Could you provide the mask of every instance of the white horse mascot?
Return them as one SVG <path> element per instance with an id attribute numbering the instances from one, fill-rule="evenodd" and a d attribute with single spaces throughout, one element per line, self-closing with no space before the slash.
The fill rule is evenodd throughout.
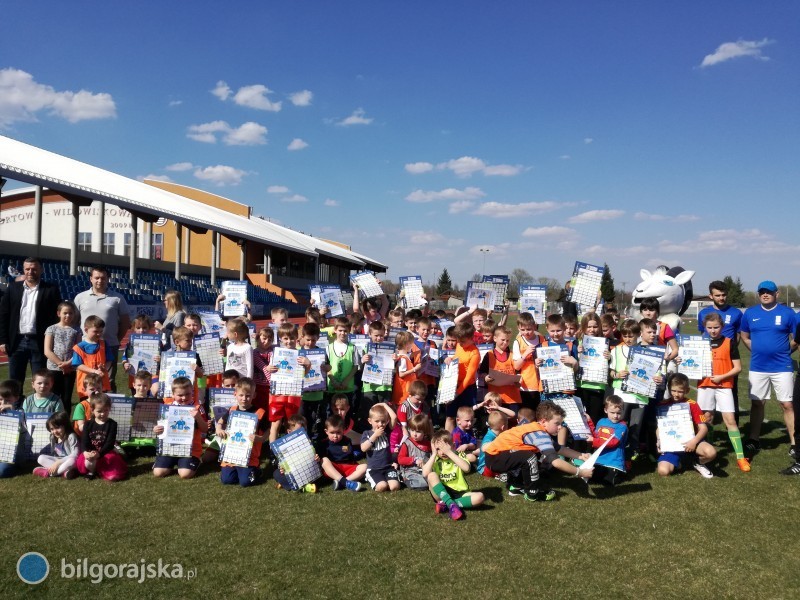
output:
<path id="1" fill-rule="evenodd" d="M 656 268 L 652 273 L 644 268 L 639 272 L 642 280 L 634 290 L 632 296 L 633 305 L 639 305 L 644 298 L 655 298 L 659 301 L 660 311 L 659 320 L 663 321 L 669 325 L 676 333 L 680 331 L 681 315 L 685 313 L 692 300 L 693 294 L 691 279 L 695 275 L 695 271 L 686 270 L 679 266 L 668 268 L 662 265 Z"/>

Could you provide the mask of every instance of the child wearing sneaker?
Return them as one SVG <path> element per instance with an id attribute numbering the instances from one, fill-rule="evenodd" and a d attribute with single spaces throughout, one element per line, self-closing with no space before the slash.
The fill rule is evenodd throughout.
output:
<path id="1" fill-rule="evenodd" d="M 614 487 L 624 476 L 626 471 L 625 450 L 628 433 L 627 425 L 622 419 L 624 408 L 624 402 L 619 396 L 613 395 L 605 398 L 604 405 L 605 418 L 601 418 L 596 424 L 592 444 L 593 449 L 600 448 L 608 439 L 608 442 L 596 462 L 592 481 Z"/>
<path id="2" fill-rule="evenodd" d="M 52 414 L 48 419 L 46 425 L 47 429 L 50 433 L 50 445 L 37 459 L 40 466 L 33 470 L 33 474 L 42 477 L 61 477 L 70 479 L 77 475 L 75 468 L 80 446 L 78 438 L 72 430 L 71 424 L 67 413 L 62 411 Z"/>
<path id="3" fill-rule="evenodd" d="M 321 466 L 325 475 L 333 481 L 333 487 L 334 491 L 345 489 L 356 492 L 362 488 L 359 481 L 363 479 L 368 466 L 357 462 L 363 456 L 358 445 L 345 435 L 345 421 L 340 415 L 332 414 L 325 422 L 325 439 L 319 442 L 317 452 L 322 459 Z"/>
<path id="4" fill-rule="evenodd" d="M 434 433 L 431 442 L 432 454 L 423 467 L 422 474 L 426 478 L 430 491 L 436 502 L 435 510 L 437 514 L 448 512 L 451 519 L 460 521 L 464 516 L 461 508 L 470 508 L 478 506 L 484 502 L 484 495 L 480 492 L 471 492 L 464 476 L 470 469 L 470 465 L 464 452 L 456 452 L 451 435 L 447 430 L 441 429 Z"/>
<path id="5" fill-rule="evenodd" d="M 288 491 L 293 491 L 307 493 L 316 493 L 317 489 L 315 482 L 309 483 L 298 489 L 294 486 L 289 478 L 285 474 L 283 467 L 279 466 L 273 473 L 273 478 L 276 483 L 276 488 Z M 299 414 L 295 414 L 287 419 L 287 434 L 294 432 L 298 429 L 302 428 L 308 431 L 306 418 Z M 317 453 L 314 458 L 318 462 L 320 462 L 320 458 Z"/>
<path id="6" fill-rule="evenodd" d="M 461 406 L 456 413 L 456 426 L 452 433 L 452 438 L 454 446 L 457 452 L 461 452 L 465 454 L 467 460 L 471 463 L 475 463 L 480 452 L 480 447 L 477 439 L 474 433 L 473 426 L 475 415 L 473 408 L 470 406 Z"/>
<path id="7" fill-rule="evenodd" d="M 564 409 L 552 402 L 543 402 L 536 409 L 536 421 L 517 426 L 500 433 L 494 441 L 483 448 L 486 454 L 486 466 L 494 472 L 507 474 L 507 488 L 510 496 L 523 495 L 527 501 L 548 501 L 554 499 L 556 495 L 555 491 L 545 488 L 540 481 L 540 468 L 546 470 L 554 468 L 576 477 L 591 478 L 594 470 L 574 466 L 559 456 L 587 460 L 590 455 L 580 454 L 569 448 L 556 447 L 554 441 L 566 415 Z"/>
<path id="8" fill-rule="evenodd" d="M 715 459 L 717 454 L 715 448 L 704 440 L 708 431 L 705 417 L 697 403 L 687 397 L 689 390 L 689 380 L 684 374 L 676 373 L 669 378 L 668 387 L 671 397 L 658 405 L 666 406 L 683 402 L 688 402 L 690 407 L 692 419 L 695 427 L 696 435 L 684 444 L 684 452 L 664 452 L 659 454 L 657 471 L 660 476 L 669 476 L 679 467 L 684 459 L 691 458 L 693 467 L 704 478 L 712 478 L 713 474 L 707 464 Z M 657 428 L 656 432 L 660 447 L 659 431 Z"/>
<path id="9" fill-rule="evenodd" d="M 697 403 L 703 412 L 707 423 L 712 424 L 715 410 L 720 412 L 737 459 L 737 464 L 740 470 L 748 473 L 751 469 L 750 464 L 745 457 L 741 435 L 736 422 L 736 412 L 733 391 L 735 381 L 742 369 L 737 343 L 722 335 L 723 324 L 721 315 L 716 312 L 709 312 L 704 319 L 703 327 L 709 336 L 712 354 L 712 376 L 700 380 L 697 385 Z M 679 364 L 681 360 L 678 356 L 674 361 Z"/>

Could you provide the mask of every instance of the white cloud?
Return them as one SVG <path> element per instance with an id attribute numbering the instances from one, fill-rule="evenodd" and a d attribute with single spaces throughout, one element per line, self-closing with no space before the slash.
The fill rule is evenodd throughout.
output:
<path id="1" fill-rule="evenodd" d="M 746 56 L 750 56 L 758 60 L 765 61 L 769 60 L 769 57 L 762 55 L 762 47 L 775 42 L 766 38 L 760 41 L 753 41 L 739 40 L 735 42 L 727 42 L 722 44 L 711 54 L 705 56 L 700 66 L 702 68 L 711 66 L 736 58 Z"/>
<path id="2" fill-rule="evenodd" d="M 266 137 L 268 130 L 266 127 L 254 122 L 246 122 L 239 127 L 230 131 L 223 140 L 226 145 L 263 145 L 267 143 Z"/>
<path id="3" fill-rule="evenodd" d="M 475 203 L 471 201 L 467 200 L 462 200 L 451 203 L 449 206 L 448 212 L 451 214 L 457 214 L 465 211 L 473 207 Z"/>
<path id="4" fill-rule="evenodd" d="M 267 188 L 267 192 L 271 194 L 281 194 L 289 192 L 289 188 L 285 186 L 277 185 L 272 185 Z"/>
<path id="5" fill-rule="evenodd" d="M 454 188 L 449 188 L 439 191 L 430 191 L 416 190 L 408 195 L 405 199 L 410 202 L 419 203 L 425 203 L 440 200 L 462 201 L 467 200 L 476 200 L 481 197 L 485 196 L 485 193 L 477 187 L 468 187 L 462 190 Z"/>
<path id="6" fill-rule="evenodd" d="M 459 158 L 450 160 L 446 162 L 438 164 L 437 169 L 448 169 L 450 170 L 459 177 L 469 177 L 474 173 L 483 171 L 486 167 L 485 161 L 475 157 L 464 156 Z"/>
<path id="7" fill-rule="evenodd" d="M 405 169 L 408 173 L 415 174 L 420 174 L 428 172 L 433 170 L 434 166 L 432 163 L 426 162 L 418 162 L 414 163 L 409 163 L 405 165 Z"/>
<path id="8" fill-rule="evenodd" d="M 265 86 L 260 84 L 240 87 L 233 97 L 234 102 L 239 105 L 259 110 L 274 112 L 279 112 L 282 106 L 282 102 L 272 102 L 267 96 L 275 92 Z"/>
<path id="9" fill-rule="evenodd" d="M 583 139 L 584 144 L 589 145 L 589 144 L 593 143 L 594 139 L 589 137 L 587 137 Z"/>
<path id="10" fill-rule="evenodd" d="M 258 84 L 241 87 L 234 93 L 225 81 L 219 81 L 211 93 L 223 101 L 231 99 L 238 105 L 260 110 L 275 112 L 279 112 L 283 106 L 281 101 L 274 102 L 267 97 L 274 92 L 264 85 Z"/>
<path id="11" fill-rule="evenodd" d="M 313 93 L 308 90 L 301 90 L 303 91 L 296 92 L 289 95 L 289 99 L 293 105 L 300 107 L 305 107 L 310 106 L 313 98 Z"/>
<path id="12" fill-rule="evenodd" d="M 263 145 L 267 143 L 266 136 L 268 132 L 267 128 L 255 122 L 247 122 L 236 128 L 232 127 L 225 121 L 215 121 L 198 125 L 192 125 L 188 127 L 187 137 L 198 142 L 215 144 L 218 140 L 217 134 L 221 134 L 222 141 L 227 145 Z"/>
<path id="13" fill-rule="evenodd" d="M 184 101 L 180 100 L 173 100 L 168 103 L 169 108 L 170 107 L 173 107 L 182 105 Z"/>
<path id="14" fill-rule="evenodd" d="M 37 122 L 36 112 L 44 111 L 74 123 L 85 120 L 116 118 L 116 107 L 112 96 L 107 93 L 93 93 L 85 90 L 75 91 L 56 91 L 53 87 L 35 82 L 31 74 L 15 68 L 0 69 L 0 128 L 5 128 L 18 121 Z"/>
<path id="15" fill-rule="evenodd" d="M 550 237 L 571 236 L 577 234 L 576 230 L 561 226 L 545 226 L 541 227 L 529 227 L 524 230 L 522 234 L 525 237 Z"/>
<path id="16" fill-rule="evenodd" d="M 636 246 L 615 248 L 598 245 L 594 245 L 588 247 L 583 250 L 583 254 L 602 257 L 609 256 L 624 256 L 644 254 L 652 252 L 653 248 L 649 246 Z"/>
<path id="17" fill-rule="evenodd" d="M 572 156 L 565 154 L 558 157 L 562 160 L 570 160 Z"/>
<path id="18" fill-rule="evenodd" d="M 643 212 L 638 212 L 634 214 L 634 219 L 640 221 L 659 221 L 682 222 L 688 222 L 697 221 L 701 218 L 696 215 L 685 214 L 673 216 L 667 216 L 663 215 Z"/>
<path id="19" fill-rule="evenodd" d="M 624 215 L 626 211 L 620 210 L 591 210 L 572 217 L 568 219 L 568 222 L 573 223 L 587 223 L 597 221 L 612 220 L 620 217 Z"/>
<path id="20" fill-rule="evenodd" d="M 482 203 L 472 214 L 486 216 L 496 218 L 508 218 L 524 216 L 532 214 L 539 214 L 552 211 L 564 206 L 568 206 L 571 204 L 562 204 L 552 201 L 545 201 L 543 202 L 532 202 L 513 204 L 509 203 L 491 202 Z"/>
<path id="21" fill-rule="evenodd" d="M 329 207 L 338 207 L 340 206 L 340 202 L 334 199 L 328 198 L 324 200 L 324 206 Z"/>
<path id="22" fill-rule="evenodd" d="M 153 174 L 149 174 L 145 176 L 136 177 L 140 181 L 148 180 L 166 182 L 172 182 L 172 180 L 169 176 L 163 175 Z"/>
<path id="23" fill-rule="evenodd" d="M 170 171 L 178 172 L 187 171 L 193 169 L 194 165 L 190 162 L 177 162 L 179 163 L 174 163 L 165 167 L 165 170 Z"/>
<path id="24" fill-rule="evenodd" d="M 363 108 L 355 109 L 351 115 L 336 123 L 337 126 L 370 125 L 374 119 L 370 117 L 369 118 L 365 116 L 365 112 Z"/>
<path id="25" fill-rule="evenodd" d="M 222 165 L 216 165 L 203 168 L 197 167 L 194 172 L 194 176 L 199 179 L 212 182 L 218 186 L 233 185 L 231 186 L 239 185 L 246 174 L 245 171 L 230 166 Z"/>
<path id="26" fill-rule="evenodd" d="M 308 202 L 308 198 L 299 194 L 293 194 L 293 195 L 281 198 L 280 201 L 284 203 L 303 203 Z"/>
<path id="27" fill-rule="evenodd" d="M 211 89 L 211 93 L 223 101 L 227 100 L 231 96 L 232 91 L 225 81 L 219 80 L 216 86 L 212 91 Z"/>
<path id="28" fill-rule="evenodd" d="M 515 165 L 502 164 L 498 165 L 490 165 L 485 168 L 483 172 L 485 176 L 514 176 L 519 174 L 523 169 L 522 165 Z"/>
<path id="29" fill-rule="evenodd" d="M 309 144 L 300 138 L 294 138 L 286 148 L 290 151 L 296 151 L 301 150 L 309 146 Z"/>
<path id="30" fill-rule="evenodd" d="M 439 163 L 435 165 L 429 162 L 421 162 L 409 163 L 405 165 L 405 170 L 410 173 L 415 174 L 419 174 L 432 171 L 434 168 L 438 170 L 449 170 L 457 176 L 461 178 L 467 178 L 476 173 L 481 173 L 485 176 L 515 176 L 522 172 L 525 168 L 521 165 L 514 165 L 506 164 L 490 165 L 478 157 L 464 156 L 458 158 Z"/>

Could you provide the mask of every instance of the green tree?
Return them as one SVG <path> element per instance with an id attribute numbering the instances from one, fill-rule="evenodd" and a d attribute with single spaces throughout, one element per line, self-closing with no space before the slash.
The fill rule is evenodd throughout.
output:
<path id="1" fill-rule="evenodd" d="M 611 274 L 610 269 L 607 263 L 604 263 L 604 270 L 601 281 L 601 296 L 604 301 L 609 304 L 614 302 L 616 293 L 614 284 L 614 280 Z"/>
<path id="2" fill-rule="evenodd" d="M 740 278 L 738 277 L 734 280 L 732 276 L 726 275 L 722 282 L 727 285 L 728 289 L 727 301 L 731 306 L 740 307 L 747 306 L 745 294 Z"/>
<path id="3" fill-rule="evenodd" d="M 438 280 L 436 288 L 436 295 L 438 296 L 452 289 L 452 281 L 449 274 L 447 269 L 444 268 Z"/>

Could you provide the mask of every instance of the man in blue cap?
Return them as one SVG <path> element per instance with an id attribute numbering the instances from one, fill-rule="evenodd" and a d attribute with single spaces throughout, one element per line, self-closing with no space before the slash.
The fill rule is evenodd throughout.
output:
<path id="1" fill-rule="evenodd" d="M 741 339 L 751 351 L 751 357 L 749 377 L 751 406 L 749 439 L 744 445 L 752 454 L 760 449 L 759 437 L 764 415 L 764 406 L 773 389 L 781 406 L 791 445 L 790 454 L 796 457 L 793 402 L 793 363 L 790 354 L 798 347 L 794 336 L 798 322 L 795 312 L 784 304 L 778 304 L 778 287 L 772 280 L 761 281 L 758 287 L 759 305 L 748 308 L 744 314 L 741 327 Z"/>

